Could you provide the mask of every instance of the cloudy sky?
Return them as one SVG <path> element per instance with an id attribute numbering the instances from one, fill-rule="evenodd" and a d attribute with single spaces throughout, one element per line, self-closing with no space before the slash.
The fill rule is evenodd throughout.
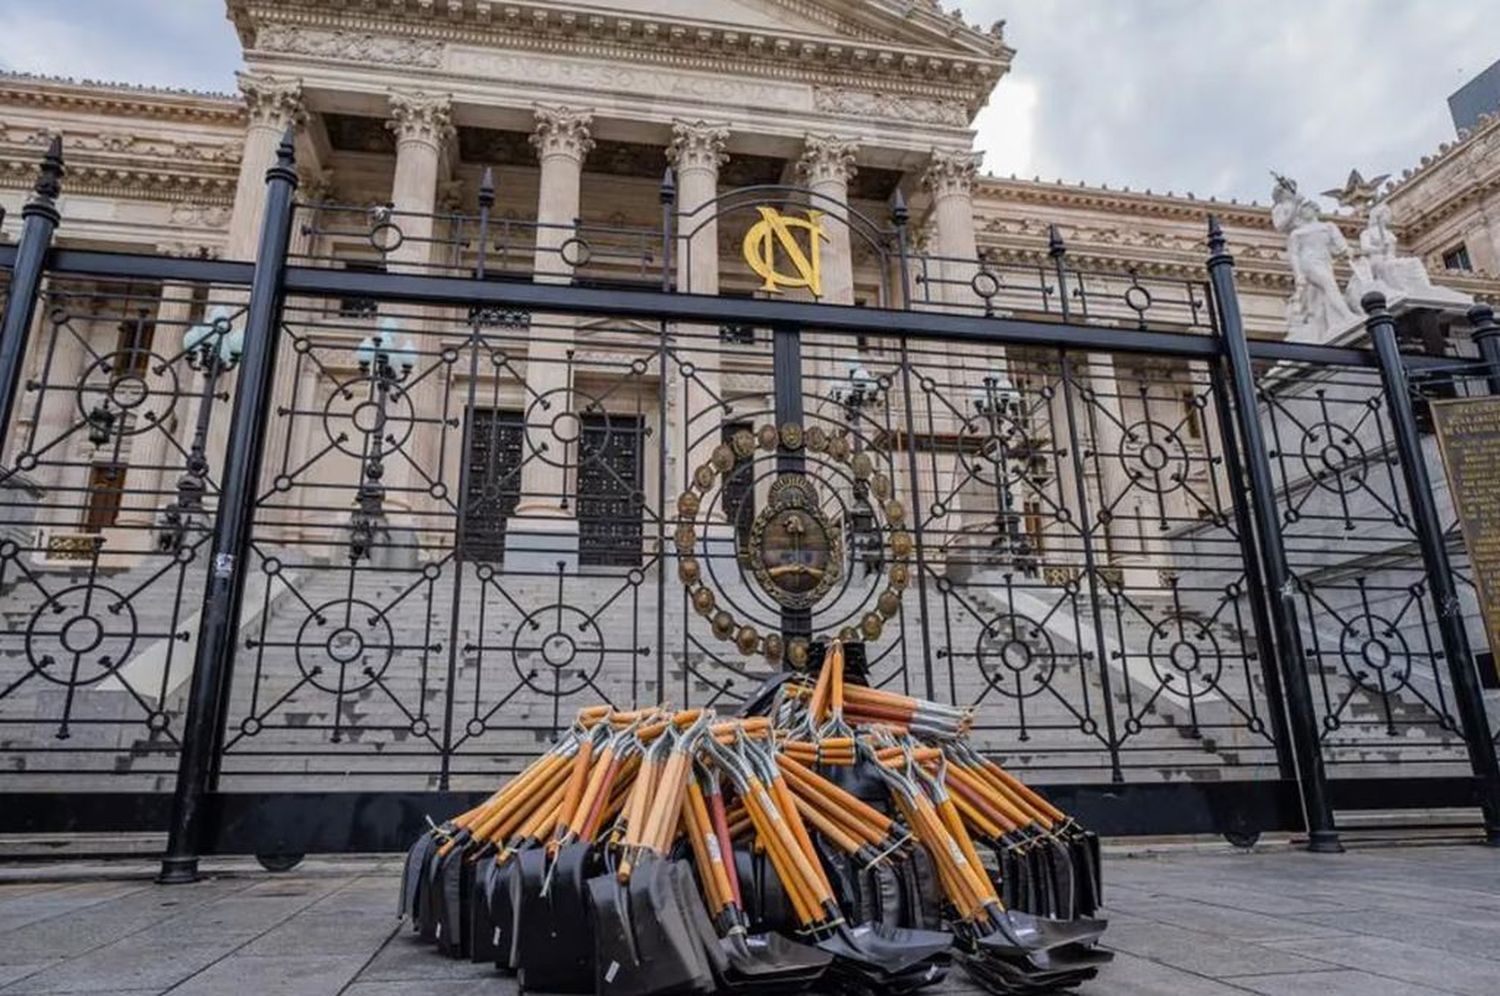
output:
<path id="1" fill-rule="evenodd" d="M 1339 186 L 1351 167 L 1370 175 L 1400 171 L 1454 136 L 1445 98 L 1466 80 L 1500 57 L 1500 0 L 962 0 L 968 20 L 987 24 L 1003 18 L 1018 59 L 979 122 L 979 143 L 993 172 L 1263 200 L 1269 189 L 1268 169 L 1287 173 L 1313 191 Z M 219 0 L 0 0 L 0 68 L 228 91 L 238 62 L 238 47 Z"/>

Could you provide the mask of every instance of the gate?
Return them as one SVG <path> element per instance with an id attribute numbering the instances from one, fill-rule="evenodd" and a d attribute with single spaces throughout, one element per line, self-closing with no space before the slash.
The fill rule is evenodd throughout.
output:
<path id="1" fill-rule="evenodd" d="M 887 223 L 832 209 L 824 216 L 882 278 L 870 306 L 678 293 L 701 232 L 748 224 L 762 206 L 826 208 L 807 190 L 752 187 L 679 215 L 666 185 L 658 228 L 571 228 L 565 241 L 490 219 L 487 187 L 475 213 L 446 216 L 420 257 L 401 251 L 400 214 L 294 204 L 289 146 L 270 175 L 264 253 L 253 265 L 51 249 L 60 163 L 48 160 L 18 246 L 0 246 L 9 294 L 0 339 L 0 411 L 4 433 L 0 718 L 8 732 L 5 829 L 171 829 L 168 876 L 190 876 L 197 854 L 399 848 L 423 817 L 477 798 L 592 702 L 735 707 L 777 669 L 803 665 L 811 637 L 861 639 L 872 682 L 973 709 L 976 741 L 1105 833 L 1254 833 L 1304 828 L 1315 848 L 1337 848 L 1333 810 L 1479 805 L 1492 835 L 1500 825 L 1500 782 L 1469 643 L 1483 640 L 1451 513 L 1418 417 L 1427 396 L 1488 392 L 1494 372 L 1472 357 L 1399 354 L 1391 318 L 1371 303 L 1372 351 L 1246 340 L 1221 235 L 1213 232 L 1203 281 L 1075 268 L 1060 237 L 1034 260 L 945 259 L 910 251 L 899 197 Z M 383 253 L 383 273 L 338 268 L 318 247 L 364 240 Z M 559 242 L 573 283 L 531 282 L 532 245 Z"/>

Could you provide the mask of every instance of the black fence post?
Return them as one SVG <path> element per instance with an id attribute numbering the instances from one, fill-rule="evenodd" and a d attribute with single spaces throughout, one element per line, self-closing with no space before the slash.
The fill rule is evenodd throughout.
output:
<path id="1" fill-rule="evenodd" d="M 47 253 L 60 218 L 55 202 L 60 193 L 63 168 L 61 136 L 54 136 L 42 163 L 32 197 L 22 209 L 23 225 L 3 316 L 0 320 L 0 453 L 5 448 L 31 326 L 35 314 Z"/>
<path id="2" fill-rule="evenodd" d="M 1209 217 L 1209 259 L 1207 265 L 1238 418 L 1239 437 L 1251 489 L 1257 544 L 1284 683 L 1299 788 L 1308 834 L 1308 850 L 1323 853 L 1337 853 L 1343 850 L 1335 828 L 1322 757 L 1318 724 L 1313 705 L 1295 601 L 1295 587 L 1286 558 L 1274 480 L 1259 416 L 1253 368 L 1234 282 L 1234 264 L 1217 217 Z"/>
<path id="3" fill-rule="evenodd" d="M 1500 768 L 1468 639 L 1441 523 L 1411 399 L 1409 381 L 1397 339 L 1395 325 L 1382 294 L 1372 291 L 1360 301 L 1367 316 L 1366 326 L 1379 362 L 1380 374 L 1416 537 L 1419 547 L 1472 769 L 1476 777 L 1487 842 L 1500 847 Z"/>
<path id="4" fill-rule="evenodd" d="M 1500 323 L 1496 322 L 1494 311 L 1490 305 L 1476 304 L 1468 311 L 1468 318 L 1473 328 L 1471 336 L 1478 347 L 1487 368 L 1486 372 L 1488 388 L 1491 394 L 1500 395 Z"/>
<path id="5" fill-rule="evenodd" d="M 232 413 L 213 539 L 210 573 L 205 592 L 182 741 L 166 851 L 157 881 L 166 885 L 196 881 L 206 799 L 218 740 L 219 716 L 227 696 L 227 676 L 233 660 L 240 600 L 243 594 L 258 472 L 266 435 L 282 303 L 282 288 L 293 218 L 293 195 L 297 185 L 292 132 L 289 128 L 278 149 L 276 162 L 268 171 L 265 211 L 250 293 L 238 387 Z"/>

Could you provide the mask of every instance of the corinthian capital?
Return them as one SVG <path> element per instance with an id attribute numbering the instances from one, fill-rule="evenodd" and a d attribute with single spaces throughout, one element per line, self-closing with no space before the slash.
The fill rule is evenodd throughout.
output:
<path id="1" fill-rule="evenodd" d="M 398 141 L 421 141 L 440 148 L 456 134 L 452 121 L 452 101 L 450 95 L 436 95 L 419 92 L 394 92 L 389 95 L 390 119 L 386 125 L 397 137 Z"/>
<path id="2" fill-rule="evenodd" d="M 982 153 L 966 151 L 956 152 L 933 150 L 931 161 L 923 177 L 923 185 L 936 197 L 955 195 L 962 196 L 971 196 L 978 167 L 982 159 Z"/>
<path id="3" fill-rule="evenodd" d="M 593 117 L 592 112 L 563 106 L 552 107 L 537 105 L 535 109 L 535 128 L 529 140 L 541 158 L 557 155 L 570 157 L 581 162 L 595 144 L 590 134 Z"/>
<path id="4" fill-rule="evenodd" d="M 241 72 L 236 74 L 238 88 L 243 96 L 251 124 L 268 126 L 282 131 L 291 124 L 301 125 L 305 120 L 306 114 L 303 104 L 302 81 L 297 79 L 283 79 L 264 74 Z"/>
<path id="5" fill-rule="evenodd" d="M 724 150 L 730 131 L 726 124 L 709 123 L 701 120 L 694 122 L 678 120 L 673 123 L 673 138 L 667 150 L 667 158 L 677 170 L 702 169 L 717 171 L 729 159 Z"/>
<path id="6" fill-rule="evenodd" d="M 858 144 L 853 140 L 832 136 L 818 136 L 808 135 L 805 140 L 804 152 L 797 165 L 798 174 L 808 183 L 834 181 L 847 183 L 856 173 L 854 162 Z"/>

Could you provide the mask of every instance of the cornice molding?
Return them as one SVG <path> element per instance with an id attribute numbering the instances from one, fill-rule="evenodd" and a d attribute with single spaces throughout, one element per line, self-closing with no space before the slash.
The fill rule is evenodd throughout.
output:
<path id="1" fill-rule="evenodd" d="M 64 196 L 79 195 L 119 197 L 132 200 L 174 203 L 232 204 L 236 186 L 236 177 L 188 174 L 166 162 L 151 166 L 122 166 L 99 163 L 69 161 Z M 29 189 L 35 181 L 38 160 L 31 156 L 20 157 L 0 152 L 0 187 Z"/>
<path id="2" fill-rule="evenodd" d="M 238 97 L 226 94 L 136 86 L 111 82 L 77 81 L 69 78 L 0 72 L 0 106 L 34 107 L 51 112 L 88 113 L 117 117 L 131 117 L 199 123 L 242 128 L 246 113 Z"/>
<path id="3" fill-rule="evenodd" d="M 985 176 L 977 178 L 975 188 L 976 202 L 997 201 L 1032 203 L 1173 219 L 1190 219 L 1206 223 L 1208 214 L 1215 214 L 1227 226 L 1271 228 L 1270 209 L 1259 205 L 1184 195 L 1158 194 L 1147 191 L 1114 190 L 1080 184 L 1009 179 Z M 1361 227 L 1357 219 L 1332 216 L 1328 220 L 1336 221 L 1353 233 Z"/>

